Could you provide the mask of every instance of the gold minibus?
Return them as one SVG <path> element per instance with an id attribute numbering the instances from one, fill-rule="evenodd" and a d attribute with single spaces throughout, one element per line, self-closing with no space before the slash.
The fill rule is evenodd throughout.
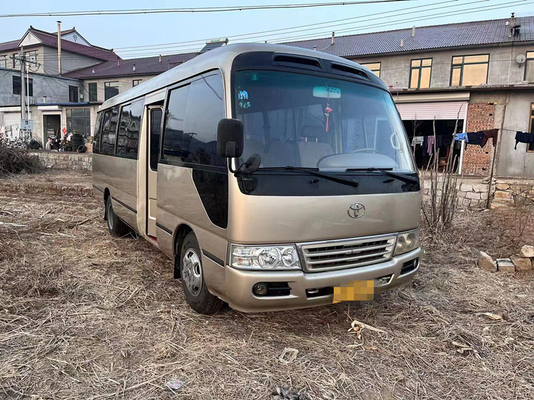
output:
<path id="1" fill-rule="evenodd" d="M 317 51 L 271 44 L 236 44 L 214 49 L 106 101 L 99 110 L 94 135 L 93 180 L 94 194 L 105 206 L 105 217 L 110 234 L 122 236 L 132 229 L 174 260 L 174 276 L 181 280 L 186 300 L 195 311 L 207 314 L 217 312 L 224 303 L 243 312 L 271 311 L 324 305 L 334 302 L 336 289 L 368 281 L 375 294 L 410 281 L 418 269 L 421 251 L 419 243 L 420 189 L 419 179 L 402 122 L 386 85 L 368 69 L 348 60 Z"/>

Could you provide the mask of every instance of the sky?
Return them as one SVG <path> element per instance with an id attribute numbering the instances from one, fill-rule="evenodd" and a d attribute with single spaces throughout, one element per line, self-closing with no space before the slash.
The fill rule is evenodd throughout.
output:
<path id="1" fill-rule="evenodd" d="M 79 33 L 94 45 L 114 49 L 124 58 L 141 57 L 160 54 L 179 53 L 198 50 L 202 47 L 201 43 L 182 44 L 184 42 L 213 38 L 230 37 L 231 44 L 244 41 L 230 36 L 293 27 L 300 25 L 318 24 L 310 28 L 303 28 L 298 32 L 288 32 L 275 36 L 273 32 L 261 34 L 246 41 L 261 41 L 280 42 L 299 39 L 304 35 L 318 37 L 329 36 L 332 31 L 337 31 L 336 35 L 342 35 L 457 22 L 503 18 L 508 18 L 511 12 L 515 12 L 517 16 L 534 15 L 534 0 L 411 0 L 393 3 L 349 5 L 301 9 L 288 9 L 205 13 L 61 17 L 63 30 L 75 26 Z M 135 0 L 123 1 L 95 0 L 81 3 L 68 0 L 43 1 L 39 0 L 26 0 L 22 3 L 3 0 L 0 14 L 65 11 L 183 7 L 195 7 L 301 3 L 320 2 L 321 0 L 196 0 L 165 1 L 159 0 L 146 1 Z M 31 25 L 38 29 L 49 31 L 56 31 L 58 17 L 23 17 L 19 18 L 0 18 L 0 42 L 19 39 Z M 162 47 L 141 47 L 168 43 L 180 43 Z M 329 21 L 348 18 L 352 20 L 333 23 Z M 337 0 L 322 0 L 329 3 Z"/>

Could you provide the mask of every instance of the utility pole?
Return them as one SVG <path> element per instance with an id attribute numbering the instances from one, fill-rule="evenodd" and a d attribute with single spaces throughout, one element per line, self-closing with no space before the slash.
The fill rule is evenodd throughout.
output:
<path id="1" fill-rule="evenodd" d="M 20 76 L 21 86 L 20 90 L 21 100 L 21 130 L 23 134 L 23 138 L 27 139 L 31 138 L 33 128 L 33 124 L 30 118 L 30 87 L 29 68 L 27 68 L 27 62 L 38 66 L 39 65 L 36 61 L 27 59 L 27 58 L 24 52 L 24 47 L 21 45 L 21 52 L 19 56 L 13 54 L 13 60 L 16 61 L 18 60 L 20 64 Z"/>
<path id="2" fill-rule="evenodd" d="M 58 75 L 60 76 L 62 75 L 61 56 L 61 21 L 57 21 L 57 38 L 58 58 Z"/>
<path id="3" fill-rule="evenodd" d="M 24 49 L 21 45 L 20 64 L 20 70 L 21 92 L 21 125 L 23 125 L 23 121 L 27 121 L 26 108 L 26 96 L 25 73 L 25 62 Z M 23 129 L 23 138 L 26 129 L 25 125 Z"/>

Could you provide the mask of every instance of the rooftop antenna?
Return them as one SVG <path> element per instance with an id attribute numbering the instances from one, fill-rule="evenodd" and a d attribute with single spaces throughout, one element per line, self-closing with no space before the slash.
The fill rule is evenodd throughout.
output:
<path id="1" fill-rule="evenodd" d="M 331 41 L 331 45 L 334 45 L 335 43 L 335 32 L 332 32 Z"/>
<path id="2" fill-rule="evenodd" d="M 414 25 L 412 28 L 412 35 L 410 36 L 415 37 L 415 32 L 416 28 Z"/>

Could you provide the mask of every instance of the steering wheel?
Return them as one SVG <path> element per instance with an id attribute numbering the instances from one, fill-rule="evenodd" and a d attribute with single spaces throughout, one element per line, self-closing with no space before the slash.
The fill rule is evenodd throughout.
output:
<path id="1" fill-rule="evenodd" d="M 377 153 L 377 150 L 374 148 L 363 148 L 361 149 L 357 149 L 352 151 L 351 153 L 355 153 L 362 152 L 370 151 L 374 153 Z"/>

